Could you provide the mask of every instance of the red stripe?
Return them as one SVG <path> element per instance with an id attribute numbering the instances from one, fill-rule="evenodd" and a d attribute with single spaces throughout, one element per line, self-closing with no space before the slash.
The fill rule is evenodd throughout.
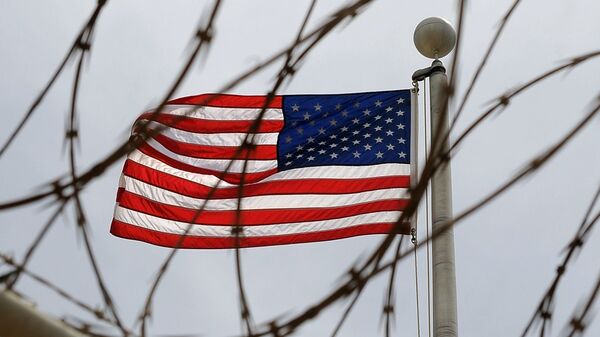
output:
<path id="1" fill-rule="evenodd" d="M 152 120 L 167 126 L 185 131 L 196 133 L 247 133 L 253 128 L 254 120 L 212 120 L 195 118 L 191 117 L 167 114 L 163 113 L 153 116 L 153 112 L 142 113 L 138 120 Z M 253 132 L 258 133 L 267 133 L 278 132 L 284 127 L 284 120 L 261 120 L 260 123 Z"/>
<path id="2" fill-rule="evenodd" d="M 338 194 L 353 193 L 392 188 L 408 188 L 410 184 L 410 176 L 388 176 L 380 177 L 353 179 L 303 179 L 260 182 L 244 186 L 243 196 L 277 195 L 292 194 Z M 128 176 L 157 187 L 195 198 L 207 198 L 211 192 L 211 187 L 153 169 L 131 160 L 127 160 L 122 173 Z M 217 188 L 210 197 L 216 199 L 236 198 L 238 194 L 238 187 L 229 187 L 227 188 Z"/>
<path id="3" fill-rule="evenodd" d="M 178 245 L 181 235 L 166 233 L 161 232 L 139 227 L 118 221 L 113 219 L 111 227 L 111 233 L 116 236 L 127 239 L 137 240 L 165 247 L 194 248 L 216 249 L 217 248 L 236 248 L 236 239 L 232 237 L 209 237 L 189 236 L 184 238 L 182 242 Z M 239 242 L 238 247 L 253 247 L 288 244 L 314 242 L 332 240 L 362 235 L 377 234 L 388 234 L 394 227 L 394 223 L 376 223 L 374 224 L 363 224 L 345 228 L 316 232 L 286 235 L 255 237 L 239 238 Z M 399 229 L 399 234 L 409 234 L 410 230 L 410 226 L 406 223 L 401 225 Z"/>
<path id="4" fill-rule="evenodd" d="M 277 145 L 257 145 L 250 149 L 245 148 L 241 149 L 237 146 L 220 146 L 195 144 L 180 142 L 160 134 L 152 137 L 166 148 L 171 151 L 180 155 L 196 158 L 205 159 L 235 159 L 262 160 L 277 160 Z"/>
<path id="5" fill-rule="evenodd" d="M 167 104 L 190 105 L 198 105 L 218 107 L 243 108 L 263 108 L 267 102 L 267 96 L 248 96 L 225 94 L 200 94 L 202 95 L 189 96 L 175 99 L 168 102 Z M 268 102 L 267 108 L 282 108 L 282 96 L 276 96 Z"/>
<path id="6" fill-rule="evenodd" d="M 150 146 L 146 142 L 138 147 L 139 150 L 148 156 L 152 157 L 177 169 L 190 172 L 202 174 L 212 175 L 232 184 L 240 184 L 242 177 L 242 173 L 232 173 L 228 172 L 226 173 L 219 171 L 202 168 L 183 163 L 173 159 L 161 153 Z M 247 172 L 244 176 L 245 183 L 252 183 L 257 182 L 277 172 L 277 168 L 260 172 Z"/>
<path id="7" fill-rule="evenodd" d="M 322 208 L 267 209 L 247 210 L 241 210 L 239 224 L 244 226 L 267 225 L 272 225 L 284 223 L 291 223 L 330 220 L 382 211 L 394 211 L 403 210 L 409 202 L 405 199 L 392 199 L 390 200 L 382 200 L 345 206 Z M 225 210 L 221 211 L 209 210 L 198 211 L 194 209 L 160 203 L 124 190 L 119 196 L 118 202 L 120 206 L 139 212 L 166 219 L 181 222 L 207 225 L 228 226 L 236 224 L 237 210 Z"/>

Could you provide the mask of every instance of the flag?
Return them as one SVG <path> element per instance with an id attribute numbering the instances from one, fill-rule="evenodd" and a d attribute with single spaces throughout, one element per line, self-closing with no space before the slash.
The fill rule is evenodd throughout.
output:
<path id="1" fill-rule="evenodd" d="M 111 233 L 119 237 L 143 241 L 162 246 L 188 248 L 225 248 L 263 246 L 331 240 L 361 235 L 389 233 L 409 201 L 408 190 L 411 180 L 411 98 L 409 90 L 365 93 L 321 95 L 283 95 L 267 101 L 266 96 L 252 96 L 205 94 L 172 100 L 157 114 L 148 112 L 141 115 L 137 122 L 147 122 L 149 127 L 161 130 L 128 155 L 121 175 Z M 404 223 L 400 232 L 407 233 L 410 225 Z"/>

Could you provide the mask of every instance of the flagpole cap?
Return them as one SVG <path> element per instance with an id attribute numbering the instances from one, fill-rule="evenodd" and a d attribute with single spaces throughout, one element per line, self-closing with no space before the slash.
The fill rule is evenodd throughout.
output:
<path id="1" fill-rule="evenodd" d="M 456 42 L 456 33 L 454 28 L 446 19 L 438 17 L 429 17 L 420 22 L 415 29 L 413 39 L 417 50 L 424 56 L 431 59 L 436 59 L 444 57 L 453 50 Z"/>

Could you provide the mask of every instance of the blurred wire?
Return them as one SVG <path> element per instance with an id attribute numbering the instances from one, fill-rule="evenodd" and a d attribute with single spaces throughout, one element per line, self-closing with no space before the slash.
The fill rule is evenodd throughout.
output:
<path id="1" fill-rule="evenodd" d="M 119 330 L 123 336 L 133 335 L 130 329 L 123 325 L 117 313 L 118 304 L 114 302 L 102 277 L 89 237 L 85 208 L 79 194 L 94 179 L 104 174 L 109 167 L 150 137 L 163 130 L 148 128 L 151 118 L 140 124 L 139 132 L 89 169 L 81 174 L 77 171 L 76 145 L 79 138 L 77 101 L 81 83 L 83 63 L 90 53 L 94 29 L 106 1 L 100 0 L 84 26 L 69 49 L 60 65 L 0 150 L 0 158 L 35 112 L 70 60 L 78 56 L 65 138 L 69 153 L 69 178 L 51 181 L 43 191 L 0 204 L 0 210 L 15 208 L 51 198 L 57 208 L 28 249 L 21 263 L 17 263 L 11 258 L 0 254 L 0 258 L 15 269 L 2 277 L 9 289 L 14 286 L 23 272 L 97 318 Z M 421 200 L 425 195 L 429 181 L 439 167 L 451 160 L 458 150 L 459 145 L 492 114 L 505 108 L 512 99 L 554 75 L 581 65 L 585 62 L 600 56 L 600 51 L 593 51 L 574 58 L 545 72 L 513 90 L 497 97 L 494 104 L 484 112 L 458 136 L 446 154 L 439 144 L 448 139 L 501 35 L 520 1 L 515 0 L 504 16 L 463 97 L 448 133 L 432 135 L 433 139 L 421 178 L 411 190 L 411 200 L 396 225 L 365 261 L 348 269 L 346 281 L 296 315 L 285 320 L 275 319 L 257 329 L 252 322 L 252 317 L 243 280 L 239 241 L 243 236 L 240 217 L 248 150 L 251 145 L 247 138 L 237 150 L 237 155 L 245 161 L 238 193 L 238 217 L 232 233 L 236 241 L 235 264 L 241 308 L 240 314 L 247 336 L 285 336 L 293 334 L 300 327 L 316 317 L 324 310 L 343 299 L 352 298 L 331 335 L 337 335 L 363 291 L 373 277 L 385 271 L 390 272 L 382 317 L 385 321 L 385 336 L 390 337 L 394 308 L 394 283 L 397 263 L 414 252 L 401 250 L 402 236 L 399 240 L 390 262 L 383 260 L 395 240 L 400 228 L 416 211 Z M 75 211 L 77 227 L 83 238 L 87 255 L 107 310 L 95 309 L 27 269 L 27 264 L 57 218 L 71 201 Z M 297 34 L 291 44 L 227 83 L 220 92 L 228 91 L 280 59 L 285 58 L 271 89 L 267 94 L 267 102 L 275 97 L 283 85 L 292 79 L 312 50 L 337 28 L 356 19 L 372 0 L 355 0 L 330 15 L 328 20 L 306 34 L 305 29 L 317 3 L 312 0 Z M 541 168 L 573 139 L 599 113 L 600 100 L 567 134 L 541 154 L 533 158 L 525 168 L 446 224 L 446 228 L 456 225 L 477 211 L 488 205 L 511 188 Z M 541 337 L 550 323 L 556 289 L 576 251 L 580 251 L 589 232 L 600 217 L 596 215 L 590 219 L 591 210 L 600 194 L 599 189 L 550 286 L 522 335 L 527 335 L 534 324 L 541 322 Z M 186 78 L 199 56 L 208 51 L 214 39 L 215 23 L 222 1 L 216 0 L 195 34 L 193 50 L 152 115 L 160 114 Z M 151 315 L 153 298 L 176 253 L 189 231 L 190 225 L 161 265 L 145 299 L 138 322 L 140 337 L 148 336 L 147 323 Z M 457 1 L 458 30 L 457 45 L 452 64 L 448 95 L 453 97 L 459 66 L 466 1 Z M 590 318 L 589 313 L 599 291 L 600 281 L 587 298 L 584 306 L 573 317 L 568 335 L 573 336 L 584 331 Z M 260 124 L 268 103 L 266 103 L 258 117 L 248 131 L 247 136 L 253 133 Z M 81 323 L 78 329 L 91 336 L 106 335 L 92 331 L 90 323 Z M 439 231 L 415 245 L 418 249 L 444 231 Z M 195 212 L 194 219 L 203 211 L 204 205 Z M 209 194 L 209 200 L 217 184 Z"/>

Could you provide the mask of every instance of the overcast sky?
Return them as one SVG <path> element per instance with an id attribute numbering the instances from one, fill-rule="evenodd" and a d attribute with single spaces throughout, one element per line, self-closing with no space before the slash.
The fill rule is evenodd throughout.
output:
<path id="1" fill-rule="evenodd" d="M 600 181 L 600 121 L 594 120 L 570 145 L 537 174 L 517 186 L 482 211 L 462 222 L 455 231 L 460 336 L 519 336 L 552 277 L 562 251 L 576 229 Z M 79 105 L 81 134 L 80 169 L 89 168 L 127 138 L 129 127 L 138 114 L 157 104 L 170 86 L 188 54 L 193 32 L 212 5 L 212 1 L 126 1 L 109 1 L 99 20 L 83 79 Z M 455 214 L 467 208 L 524 167 L 528 160 L 565 134 L 589 108 L 600 88 L 600 60 L 593 60 L 569 72 L 554 77 L 515 99 L 506 109 L 474 132 L 452 161 Z M 410 88 L 412 72 L 431 63 L 415 50 L 412 40 L 413 28 L 425 17 L 442 16 L 456 22 L 454 1 L 415 1 L 379 0 L 349 24 L 337 29 L 314 50 L 284 93 L 339 93 Z M 460 122 L 458 132 L 479 115 L 492 99 L 571 57 L 599 48 L 600 1 L 525 0 L 512 18 Z M 95 5 L 95 1 L 53 0 L 44 1 L 4 0 L 0 3 L 0 98 L 3 107 L 0 143 L 4 141 L 52 74 Z M 322 243 L 243 250 L 243 271 L 254 320 L 259 323 L 298 312 L 338 285 L 346 270 L 380 243 L 380 235 Z M 181 251 L 157 293 L 150 330 L 153 334 L 200 333 L 206 336 L 228 336 L 241 332 L 233 251 Z M 216 37 L 206 59 L 197 63 L 176 96 L 218 91 L 222 85 L 293 40 L 310 1 L 236 1 L 225 1 L 216 22 Z M 110 236 L 109 229 L 122 160 L 84 190 L 84 200 L 101 269 L 126 324 L 131 326 L 139 314 L 151 282 L 168 249 Z M 12 147 L 0 160 L 0 202 L 36 192 L 46 182 L 68 171 L 63 145 L 74 66 L 69 66 Z M 70 211 L 58 221 L 33 257 L 30 268 L 90 303 L 100 306 L 101 300 Z M 511 0 L 468 2 L 458 81 L 458 94 L 462 93 Z M 563 281 L 557 300 L 553 334 L 559 334 L 582 298 L 588 294 L 599 273 L 600 237 L 596 230 Z M 37 204 L 0 213 L 0 250 L 20 259 L 54 208 Z M 382 332 L 380 321 L 387 277 L 380 277 L 371 283 L 339 335 L 344 336 L 371 336 Z M 414 261 L 402 261 L 397 279 L 396 336 L 416 335 Z M 16 288 L 37 303 L 39 308 L 54 315 L 94 319 L 24 276 Z M 322 336 L 330 334 L 345 306 L 337 304 L 300 330 L 297 336 Z M 271 67 L 230 92 L 245 94 L 263 94 L 270 88 L 276 69 Z M 419 254 L 422 337 L 427 335 L 425 255 Z M 322 23 L 331 12 L 347 2 L 319 1 L 309 27 Z M 600 336 L 600 324 L 595 320 L 586 335 Z"/>

